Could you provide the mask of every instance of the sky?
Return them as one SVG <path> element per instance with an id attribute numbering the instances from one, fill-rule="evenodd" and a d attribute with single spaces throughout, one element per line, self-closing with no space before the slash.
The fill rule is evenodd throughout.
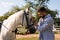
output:
<path id="1" fill-rule="evenodd" d="M 23 0 L 0 0 L 0 16 L 1 16 L 5 13 L 9 11 L 12 7 L 17 5 L 17 6 L 21 7 L 25 5 L 25 1 Z M 55 9 L 60 10 L 60 6 L 59 3 L 60 5 L 60 0 L 50 0 L 48 4 L 47 3 L 48 8 L 52 10 L 57 10 Z M 60 12 L 58 13 L 60 14 Z M 58 16 L 60 17 L 60 15 Z"/>
<path id="2" fill-rule="evenodd" d="M 25 2 L 22 0 L 0 0 L 0 16 L 9 11 L 12 7 L 17 5 L 17 6 L 21 7 L 24 6 Z"/>
<path id="3" fill-rule="evenodd" d="M 58 10 L 59 12 L 58 11 L 59 15 L 56 16 L 60 18 L 60 0 L 50 0 L 48 4 L 48 8 L 52 10 Z"/>

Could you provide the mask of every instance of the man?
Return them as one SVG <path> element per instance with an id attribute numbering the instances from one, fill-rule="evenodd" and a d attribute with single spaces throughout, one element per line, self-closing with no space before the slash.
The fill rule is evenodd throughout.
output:
<path id="1" fill-rule="evenodd" d="M 39 25 L 36 24 L 37 27 L 38 25 L 38 30 L 40 31 L 40 35 L 39 40 L 54 40 L 54 34 L 52 30 L 53 30 L 53 26 L 54 22 L 53 19 L 50 14 L 49 15 L 46 9 L 46 8 L 42 7 L 38 9 L 40 10 L 37 11 L 39 18 L 40 16 L 43 20 L 40 19 L 39 22 L 40 20 Z"/>

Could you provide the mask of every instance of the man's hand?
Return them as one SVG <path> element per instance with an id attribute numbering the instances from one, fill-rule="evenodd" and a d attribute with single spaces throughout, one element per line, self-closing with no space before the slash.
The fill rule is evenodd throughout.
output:
<path id="1" fill-rule="evenodd" d="M 34 23 L 34 25 L 38 27 L 38 23 Z"/>

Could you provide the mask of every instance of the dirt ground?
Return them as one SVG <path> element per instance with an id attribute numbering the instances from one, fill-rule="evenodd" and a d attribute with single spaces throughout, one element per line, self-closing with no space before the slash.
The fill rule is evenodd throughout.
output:
<path id="1" fill-rule="evenodd" d="M 39 34 L 29 34 L 27 35 L 16 35 L 16 38 L 22 38 L 33 37 L 39 37 Z M 56 38 L 60 39 L 60 34 L 55 34 L 55 38 Z"/>

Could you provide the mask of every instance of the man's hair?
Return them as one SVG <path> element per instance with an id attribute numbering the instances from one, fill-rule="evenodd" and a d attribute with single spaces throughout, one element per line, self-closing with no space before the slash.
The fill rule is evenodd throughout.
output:
<path id="1" fill-rule="evenodd" d="M 47 12 L 47 9 L 44 7 L 42 7 L 38 9 L 37 12 Z"/>

